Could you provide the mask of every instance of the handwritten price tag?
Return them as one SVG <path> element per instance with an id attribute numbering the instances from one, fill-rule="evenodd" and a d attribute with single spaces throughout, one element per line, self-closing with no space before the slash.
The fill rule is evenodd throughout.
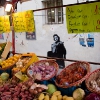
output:
<path id="1" fill-rule="evenodd" d="M 1 16 L 0 19 L 0 32 L 2 32 L 7 33 L 5 32 L 10 32 L 10 25 L 9 16 Z"/>
<path id="2" fill-rule="evenodd" d="M 78 5 L 68 6 L 66 8 L 66 17 L 68 33 L 81 33 L 96 32 L 100 32 L 100 2 L 93 2 L 95 3 L 82 4 Z"/>
<path id="3" fill-rule="evenodd" d="M 35 31 L 34 26 L 34 20 L 33 11 L 29 10 L 29 11 L 14 13 L 13 16 L 13 20 L 15 32 L 29 32 L 31 28 L 31 32 L 34 32 Z"/>

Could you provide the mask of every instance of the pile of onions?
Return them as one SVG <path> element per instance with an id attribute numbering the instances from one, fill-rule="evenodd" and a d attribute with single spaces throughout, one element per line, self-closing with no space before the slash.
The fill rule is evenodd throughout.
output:
<path id="1" fill-rule="evenodd" d="M 47 88 L 45 85 L 42 86 L 38 84 L 34 83 L 35 82 L 31 79 L 27 80 L 29 81 L 17 83 L 18 82 L 14 81 L 14 79 L 12 80 L 8 83 L 6 83 L 1 86 L 0 87 L 0 100 L 6 100 L 7 97 L 7 100 L 9 99 L 10 100 L 33 100 L 36 94 L 39 93 L 40 93 Z"/>
<path id="2" fill-rule="evenodd" d="M 29 71 L 30 70 L 34 71 L 33 72 L 34 77 L 36 74 L 39 74 L 41 78 L 39 78 L 43 80 L 44 78 L 44 80 L 51 77 L 51 76 L 55 74 L 56 70 L 54 66 L 49 65 L 49 63 L 42 63 L 44 64 L 35 65 L 34 67 L 34 65 L 30 67 Z"/>

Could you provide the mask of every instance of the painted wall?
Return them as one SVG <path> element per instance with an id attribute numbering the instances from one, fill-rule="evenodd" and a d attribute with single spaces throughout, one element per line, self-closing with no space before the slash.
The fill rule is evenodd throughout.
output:
<path id="1" fill-rule="evenodd" d="M 36 29 L 36 40 L 26 40 L 26 34 L 25 32 L 21 33 L 16 33 L 15 39 L 16 45 L 16 52 L 21 53 L 29 52 L 33 52 L 40 56 L 47 56 L 47 51 L 50 51 L 51 49 L 51 44 L 54 42 L 53 37 L 54 34 L 58 34 L 60 36 L 60 40 L 63 41 L 66 48 L 67 52 L 66 58 L 68 59 L 79 60 L 95 62 L 100 62 L 100 58 L 99 54 L 100 48 L 100 34 L 96 33 L 92 35 L 94 39 L 94 45 L 90 47 L 88 46 L 87 42 L 88 34 L 83 34 L 82 32 L 81 36 L 79 33 L 78 35 L 74 34 L 68 34 L 66 26 L 65 9 L 66 8 L 63 8 L 64 12 L 64 24 L 54 25 L 45 25 L 44 22 L 42 14 L 45 12 L 41 11 L 34 12 L 35 25 Z M 17 11 L 20 12 L 20 11 L 31 10 L 39 9 L 43 7 L 41 0 L 32 0 L 27 2 L 21 3 L 23 4 L 18 3 Z M 4 40 L 0 40 L 0 42 L 11 41 L 12 37 L 10 32 L 9 34 L 5 33 L 4 36 Z M 63 4 L 65 5 L 70 4 L 77 3 L 77 0 L 63 0 Z M 0 16 L 3 15 L 4 15 L 4 9 L 0 8 Z M 90 65 L 92 66 L 92 70 L 99 68 L 99 66 L 94 65 Z M 80 38 L 84 39 L 84 42 L 79 41 L 79 37 Z M 70 62 L 66 62 L 66 65 L 70 64 Z"/>

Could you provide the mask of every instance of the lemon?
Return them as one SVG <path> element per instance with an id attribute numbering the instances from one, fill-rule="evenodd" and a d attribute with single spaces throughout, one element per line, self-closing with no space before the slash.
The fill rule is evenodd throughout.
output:
<path id="1" fill-rule="evenodd" d="M 13 63 L 8 63 L 9 66 L 13 65 L 11 64 Z"/>
<path id="2" fill-rule="evenodd" d="M 4 65 L 7 67 L 10 65 L 7 63 Z"/>

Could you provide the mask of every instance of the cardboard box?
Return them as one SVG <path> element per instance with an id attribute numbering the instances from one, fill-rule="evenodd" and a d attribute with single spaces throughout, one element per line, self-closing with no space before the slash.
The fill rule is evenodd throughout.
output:
<path id="1" fill-rule="evenodd" d="M 7 43 L 1 56 L 3 59 L 7 59 L 6 58 L 9 52 L 12 45 L 12 43 L 11 42 L 7 42 Z"/>

